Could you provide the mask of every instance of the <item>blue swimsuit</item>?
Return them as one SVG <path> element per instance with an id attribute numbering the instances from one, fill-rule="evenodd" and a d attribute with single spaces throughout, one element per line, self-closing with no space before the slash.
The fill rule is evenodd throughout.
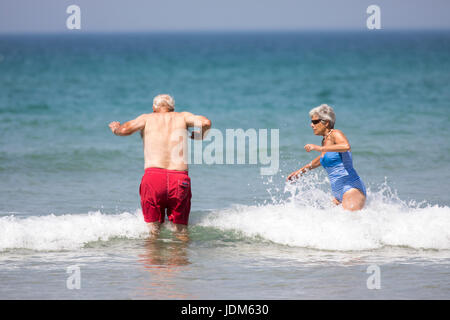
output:
<path id="1" fill-rule="evenodd" d="M 351 151 L 345 152 L 326 152 L 323 157 L 320 158 L 320 163 L 326 170 L 329 176 L 329 179 L 331 183 L 331 187 L 334 197 L 341 202 L 345 192 L 353 188 L 358 189 L 366 195 L 366 190 L 364 184 L 353 167 Z"/>

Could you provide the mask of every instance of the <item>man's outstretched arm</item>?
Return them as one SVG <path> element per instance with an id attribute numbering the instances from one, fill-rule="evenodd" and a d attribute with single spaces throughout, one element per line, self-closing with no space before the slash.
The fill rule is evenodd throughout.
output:
<path id="1" fill-rule="evenodd" d="M 127 122 L 121 125 L 120 122 L 115 121 L 110 123 L 109 126 L 112 132 L 116 135 L 121 136 L 125 136 L 130 135 L 137 131 L 143 130 L 145 126 L 146 120 L 146 115 L 144 114 L 135 119 Z"/>
<path id="2" fill-rule="evenodd" d="M 203 116 L 197 115 L 187 112 L 183 112 L 185 119 L 187 127 L 194 127 L 201 128 L 201 131 L 193 131 L 191 137 L 191 139 L 200 140 L 204 138 L 207 133 L 207 132 L 211 127 L 211 121 L 207 118 Z"/>

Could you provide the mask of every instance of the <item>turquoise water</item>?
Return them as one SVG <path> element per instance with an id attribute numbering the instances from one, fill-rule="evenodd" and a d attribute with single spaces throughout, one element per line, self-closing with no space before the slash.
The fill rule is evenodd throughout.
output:
<path id="1" fill-rule="evenodd" d="M 53 260 L 63 282 L 67 276 L 64 267 L 83 262 L 97 274 L 104 268 L 141 266 L 137 257 L 142 253 L 160 258 L 143 264 L 170 268 L 164 254 L 182 251 L 186 259 L 176 267 L 185 268 L 195 284 L 207 270 L 211 281 L 222 289 L 213 296 L 221 298 L 233 297 L 241 288 L 232 281 L 218 280 L 212 269 L 221 265 L 221 275 L 227 279 L 247 265 L 252 269 L 265 271 L 248 278 L 246 298 L 334 298 L 355 296 L 364 298 L 403 297 L 448 297 L 449 284 L 428 286 L 448 276 L 450 237 L 449 154 L 450 32 L 389 32 L 331 33 L 312 32 L 308 33 L 257 33 L 46 35 L 0 36 L 0 222 L 1 278 L 11 267 L 15 270 L 2 284 L 12 290 L 2 290 L 4 298 L 25 297 L 26 280 L 17 282 L 34 264 L 39 277 L 46 274 L 46 261 Z M 157 248 L 148 249 L 144 243 L 145 231 L 141 217 L 138 190 L 143 170 L 142 144 L 139 135 L 120 137 L 112 135 L 107 125 L 111 121 L 126 121 L 151 111 L 152 98 L 161 92 L 174 95 L 177 110 L 208 116 L 216 129 L 279 129 L 279 170 L 274 176 L 260 176 L 261 164 L 221 165 L 192 164 L 190 168 L 193 191 L 191 222 L 191 243 L 186 247 L 177 244 L 168 231 Z M 355 168 L 368 188 L 368 205 L 361 215 L 345 213 L 330 205 L 331 191 L 323 169 L 318 169 L 292 186 L 284 185 L 285 176 L 318 155 L 305 152 L 303 146 L 308 143 L 321 144 L 309 126 L 308 110 L 323 103 L 333 106 L 337 116 L 336 128 L 341 129 L 350 140 Z M 373 294 L 365 288 L 365 267 L 375 260 L 392 272 L 395 278 L 386 291 Z M 331 269 L 345 276 L 342 260 L 350 260 L 363 282 L 350 277 L 348 288 L 333 296 L 326 295 L 338 285 L 328 278 Z M 279 263 L 285 267 L 299 271 L 297 281 L 331 283 L 313 291 L 306 289 L 294 297 L 287 294 L 297 282 L 273 269 Z M 111 294 L 106 279 L 97 276 L 99 291 L 82 290 L 79 295 L 65 297 L 140 298 L 140 294 Z M 26 295 L 33 298 L 43 288 L 49 289 L 48 298 L 61 297 L 66 288 L 55 285 L 54 271 Z M 397 273 L 398 261 L 406 264 L 424 280 L 416 284 L 414 294 Z M 188 288 L 185 298 L 210 297 L 201 284 Z M 182 271 L 171 279 L 175 287 L 188 287 Z M 132 291 L 145 280 L 125 278 L 124 286 Z M 143 298 L 173 298 L 169 293 L 151 293 L 152 285 Z M 302 267 L 320 273 L 318 278 L 305 276 Z M 438 271 L 423 277 L 425 265 Z M 131 248 L 125 256 L 111 254 Z M 361 285 L 355 291 L 354 280 Z"/>

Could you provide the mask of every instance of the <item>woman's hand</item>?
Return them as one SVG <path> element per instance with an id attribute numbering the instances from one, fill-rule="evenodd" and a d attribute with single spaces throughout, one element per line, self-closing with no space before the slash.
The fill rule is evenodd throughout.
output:
<path id="1" fill-rule="evenodd" d="M 287 177 L 286 181 L 292 181 L 290 180 L 295 179 L 299 176 L 298 175 L 302 173 L 302 169 L 300 169 L 298 170 L 293 172 Z"/>
<path id="2" fill-rule="evenodd" d="M 306 144 L 304 147 L 304 149 L 308 152 L 313 151 L 317 151 L 322 152 L 322 147 L 317 145 L 311 144 Z"/>
<path id="3" fill-rule="evenodd" d="M 332 201 L 336 206 L 341 204 L 340 201 L 335 198 L 333 198 Z"/>

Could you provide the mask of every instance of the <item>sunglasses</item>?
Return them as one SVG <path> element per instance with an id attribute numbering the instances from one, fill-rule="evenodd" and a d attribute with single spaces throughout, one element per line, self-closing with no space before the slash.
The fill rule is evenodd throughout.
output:
<path id="1" fill-rule="evenodd" d="M 311 123 L 315 125 L 319 123 L 321 120 L 322 122 L 322 119 L 319 119 L 315 120 L 311 120 Z"/>

